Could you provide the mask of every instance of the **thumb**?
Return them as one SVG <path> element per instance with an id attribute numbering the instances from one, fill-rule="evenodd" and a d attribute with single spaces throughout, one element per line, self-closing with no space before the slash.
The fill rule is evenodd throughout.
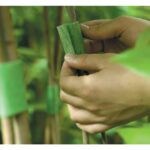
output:
<path id="1" fill-rule="evenodd" d="M 68 54 L 66 55 L 65 56 L 65 60 L 68 64 L 68 65 L 74 69 L 88 71 L 98 71 L 99 69 L 99 64 L 98 66 L 99 58 L 96 54 L 88 54 L 76 55 Z"/>
<path id="2" fill-rule="evenodd" d="M 98 22 L 94 25 L 89 25 L 85 23 L 81 24 L 81 29 L 82 33 L 84 36 L 85 37 L 89 39 L 96 40 L 104 40 L 114 38 L 120 36 L 122 32 L 122 27 L 124 26 L 123 22 L 119 21 L 122 19 L 116 19 L 112 20 L 103 20 Z"/>

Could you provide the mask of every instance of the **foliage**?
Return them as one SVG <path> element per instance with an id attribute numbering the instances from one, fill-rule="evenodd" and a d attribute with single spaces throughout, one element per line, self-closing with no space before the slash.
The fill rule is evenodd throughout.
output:
<path id="1" fill-rule="evenodd" d="M 129 69 L 137 73 L 147 77 L 150 78 L 150 69 L 149 65 L 150 51 L 150 28 L 143 32 L 142 34 L 137 41 L 137 43 L 135 47 L 129 50 L 114 57 L 113 60 L 116 62 L 118 62 L 124 65 Z"/>

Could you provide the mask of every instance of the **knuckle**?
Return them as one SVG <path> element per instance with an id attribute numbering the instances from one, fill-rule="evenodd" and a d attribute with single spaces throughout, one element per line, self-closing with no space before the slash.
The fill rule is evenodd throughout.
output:
<path id="1" fill-rule="evenodd" d="M 71 113 L 70 116 L 71 120 L 75 122 L 78 122 L 78 117 L 73 113 Z"/>
<path id="2" fill-rule="evenodd" d="M 123 16 L 120 16 L 116 19 L 120 22 L 125 22 L 131 18 L 128 16 L 122 15 Z"/>
<path id="3" fill-rule="evenodd" d="M 97 133 L 97 129 L 96 129 L 92 127 L 91 126 L 88 130 L 87 128 L 87 132 L 91 133 L 89 134 L 93 134 Z"/>
<path id="4" fill-rule="evenodd" d="M 97 106 L 93 105 L 89 105 L 88 109 L 87 107 L 88 111 L 93 112 L 95 112 L 99 110 L 99 108 Z"/>
<path id="5" fill-rule="evenodd" d="M 62 89 L 64 87 L 64 83 L 62 79 L 61 78 L 59 84 Z"/>
<path id="6" fill-rule="evenodd" d="M 90 26 L 88 26 L 88 31 L 91 35 L 93 32 L 94 30 L 95 32 L 94 28 L 93 28 Z"/>
<path id="7" fill-rule="evenodd" d="M 60 93 L 60 98 L 64 103 L 65 101 L 65 96 L 63 92 L 61 90 Z"/>
<path id="8" fill-rule="evenodd" d="M 84 54 L 83 53 L 83 57 L 81 57 L 80 62 L 81 64 L 85 64 L 88 60 L 88 55 Z"/>
<path id="9" fill-rule="evenodd" d="M 71 120 L 77 123 L 85 123 L 84 119 L 75 112 L 72 111 L 70 114 L 70 116 Z"/>
<path id="10" fill-rule="evenodd" d="M 93 27 L 89 27 L 88 32 L 91 37 L 95 39 L 97 38 L 97 31 L 99 30 L 99 26 L 95 27 L 97 26 Z"/>
<path id="11" fill-rule="evenodd" d="M 93 90 L 90 78 L 89 77 L 85 77 L 83 85 L 83 89 L 82 93 L 84 98 L 88 98 L 92 96 Z"/>
<path id="12" fill-rule="evenodd" d="M 82 94 L 84 98 L 88 98 L 90 96 L 90 92 L 88 88 L 87 88 L 83 90 L 82 93 Z"/>

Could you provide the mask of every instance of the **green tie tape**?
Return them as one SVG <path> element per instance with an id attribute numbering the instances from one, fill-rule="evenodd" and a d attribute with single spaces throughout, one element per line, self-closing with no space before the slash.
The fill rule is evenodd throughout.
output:
<path id="1" fill-rule="evenodd" d="M 13 61 L 0 64 L 0 117 L 3 118 L 9 117 L 24 111 L 27 109 L 27 104 L 25 96 L 25 88 L 23 80 L 23 65 L 21 61 L 17 60 L 15 61 Z"/>
<path id="2" fill-rule="evenodd" d="M 84 43 L 84 39 L 83 39 L 81 31 L 79 22 L 73 22 L 75 23 L 64 24 L 60 26 L 57 27 L 61 42 L 62 42 L 63 47 L 66 54 L 84 54 L 85 52 Z M 81 70 L 77 70 L 77 74 L 80 76 L 81 75 L 89 74 L 86 72 Z"/>
<path id="3" fill-rule="evenodd" d="M 48 86 L 48 92 L 47 90 L 48 93 L 47 94 L 48 98 L 47 99 L 46 110 L 48 114 L 53 115 L 58 113 L 59 111 L 60 104 L 59 93 L 60 91 L 58 86 L 56 85 L 52 85 Z"/>
<path id="4" fill-rule="evenodd" d="M 58 31 L 63 47 L 66 54 L 81 54 L 85 53 L 84 42 L 80 28 L 80 26 L 79 22 L 74 22 L 76 23 L 64 24 L 62 25 L 57 27 Z"/>

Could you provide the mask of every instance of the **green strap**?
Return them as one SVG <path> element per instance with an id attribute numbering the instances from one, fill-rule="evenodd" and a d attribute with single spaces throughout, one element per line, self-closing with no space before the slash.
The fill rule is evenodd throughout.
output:
<path id="1" fill-rule="evenodd" d="M 27 103 L 25 97 L 25 88 L 23 80 L 23 66 L 21 61 L 17 60 L 15 61 L 13 61 L 0 64 L 0 117 L 2 118 L 9 117 L 24 111 L 27 109 Z"/>
<path id="2" fill-rule="evenodd" d="M 79 22 L 74 22 L 76 23 L 64 24 L 62 25 L 57 27 L 58 31 L 63 47 L 66 54 L 81 54 L 85 53 L 84 42 L 80 28 L 80 26 Z"/>
<path id="3" fill-rule="evenodd" d="M 46 106 L 46 110 L 48 114 L 53 115 L 58 113 L 59 112 L 60 104 L 59 93 L 60 91 L 58 86 L 56 85 L 50 85 L 52 86 L 48 86 L 47 97 L 48 95 Z"/>

